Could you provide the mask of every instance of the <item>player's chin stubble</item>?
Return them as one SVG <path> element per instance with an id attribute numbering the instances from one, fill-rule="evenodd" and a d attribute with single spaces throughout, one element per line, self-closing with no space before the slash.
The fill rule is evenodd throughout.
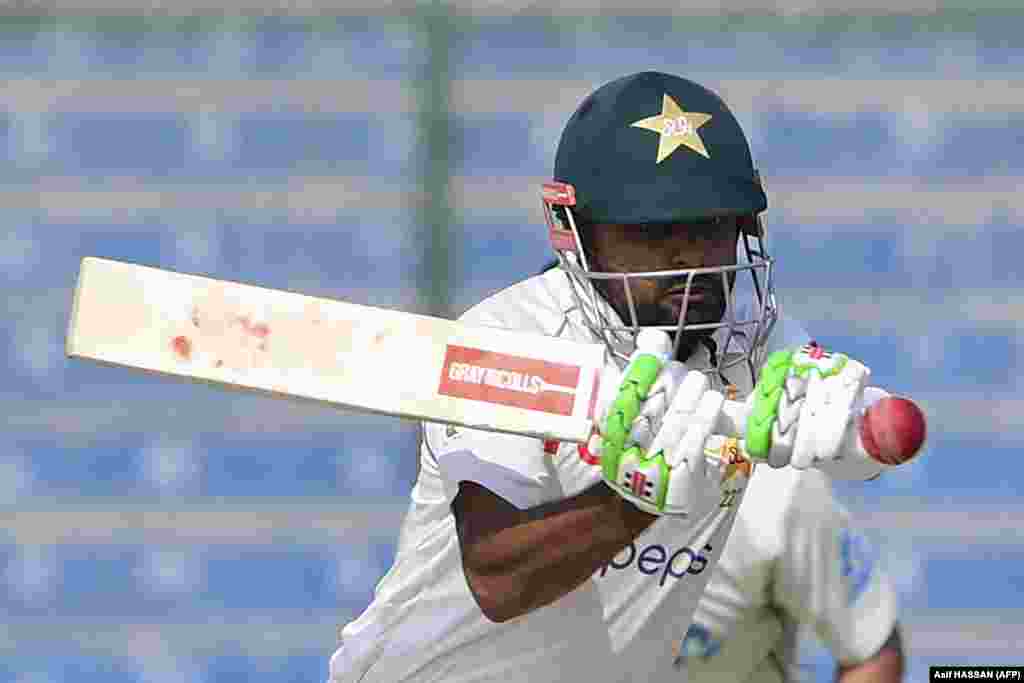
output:
<path id="1" fill-rule="evenodd" d="M 716 323 L 721 321 L 725 311 L 724 303 L 717 300 L 709 300 L 697 305 L 691 304 L 687 311 L 686 320 L 687 324 L 695 324 Z M 681 362 L 686 362 L 703 340 L 710 338 L 713 334 L 713 330 L 683 331 L 675 359 Z M 670 325 L 674 326 L 678 324 L 678 318 L 673 307 L 657 303 L 654 308 L 658 312 L 647 323 L 641 319 L 640 325 Z"/>
<path id="2" fill-rule="evenodd" d="M 652 292 L 641 292 L 633 291 L 638 326 L 668 326 L 675 327 L 678 323 L 677 313 L 671 304 L 663 300 Z M 707 292 L 707 298 L 704 302 L 689 304 L 685 320 L 689 324 L 704 324 L 721 322 L 725 312 L 725 300 L 718 288 L 712 288 L 712 292 Z M 714 330 L 699 330 L 695 331 L 684 331 L 675 360 L 686 362 L 702 341 L 712 336 Z M 633 324 L 624 292 L 604 290 L 604 294 L 624 322 Z"/>

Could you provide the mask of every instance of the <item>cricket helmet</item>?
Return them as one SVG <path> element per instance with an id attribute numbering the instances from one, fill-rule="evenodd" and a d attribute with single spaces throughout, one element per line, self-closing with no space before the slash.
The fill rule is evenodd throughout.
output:
<path id="1" fill-rule="evenodd" d="M 768 203 L 744 133 L 734 115 L 718 95 L 691 80 L 649 70 L 620 78 L 599 87 L 580 104 L 564 128 L 556 153 L 553 181 L 543 185 L 542 196 L 551 242 L 568 277 L 582 322 L 605 343 L 612 355 L 623 365 L 635 346 L 635 335 L 648 326 L 674 333 L 677 354 L 684 334 L 699 334 L 707 351 L 709 373 L 720 378 L 727 367 L 742 364 L 750 370 L 752 380 L 763 361 L 765 342 L 777 318 L 772 275 L 773 261 L 766 254 L 764 225 L 760 215 Z M 604 273 L 592 271 L 585 254 L 583 227 L 604 223 L 634 225 L 735 220 L 740 233 L 736 265 L 637 273 Z M 638 278 L 666 278 L 687 283 L 679 319 L 672 325 L 639 325 L 629 285 Z M 690 284 L 697 278 L 720 278 L 726 293 L 725 312 L 719 323 L 686 323 Z M 631 308 L 626 316 L 619 315 L 594 285 L 608 279 L 622 282 Z M 741 293 L 750 297 L 747 301 L 736 302 Z"/>

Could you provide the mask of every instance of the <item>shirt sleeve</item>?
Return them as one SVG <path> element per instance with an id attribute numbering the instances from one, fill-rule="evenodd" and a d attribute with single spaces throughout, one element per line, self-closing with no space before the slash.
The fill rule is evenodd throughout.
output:
<path id="1" fill-rule="evenodd" d="M 521 509 L 528 509 L 549 501 L 564 497 L 551 457 L 545 452 L 544 441 L 532 437 L 490 432 L 435 423 L 425 423 L 423 432 L 429 458 L 433 459 L 440 475 L 444 495 L 449 504 L 456 497 L 460 481 L 471 481 L 484 487 Z"/>
<path id="2" fill-rule="evenodd" d="M 895 592 L 888 577 L 879 565 L 879 557 L 869 540 L 856 529 L 848 513 L 834 498 L 827 478 L 819 472 L 806 471 L 792 493 L 793 497 L 783 519 L 783 543 L 773 576 L 774 600 L 797 620 L 811 626 L 841 664 L 848 665 L 859 663 L 875 655 L 887 639 L 896 623 L 898 610 Z"/>

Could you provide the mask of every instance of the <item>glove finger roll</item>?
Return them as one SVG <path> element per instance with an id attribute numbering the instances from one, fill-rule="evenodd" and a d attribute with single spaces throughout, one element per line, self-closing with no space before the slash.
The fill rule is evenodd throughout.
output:
<path id="1" fill-rule="evenodd" d="M 651 444 L 650 450 L 653 454 L 661 451 L 666 454 L 668 464 L 673 467 L 679 464 L 679 460 L 673 460 L 673 456 L 677 454 L 675 447 L 683 437 L 689 425 L 699 406 L 701 398 L 709 386 L 709 380 L 704 374 L 696 371 L 691 371 L 686 374 L 666 414 L 661 427 Z"/>
<path id="2" fill-rule="evenodd" d="M 669 361 L 663 366 L 649 392 L 648 397 L 641 407 L 640 413 L 631 427 L 630 440 L 645 450 L 649 449 L 653 439 L 660 429 L 664 421 L 665 415 L 678 391 L 687 372 L 686 366 L 676 361 Z"/>

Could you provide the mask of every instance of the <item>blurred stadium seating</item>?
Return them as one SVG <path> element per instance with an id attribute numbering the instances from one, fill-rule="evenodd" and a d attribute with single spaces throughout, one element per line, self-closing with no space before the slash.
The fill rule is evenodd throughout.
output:
<path id="1" fill-rule="evenodd" d="M 583 94 L 608 78 L 648 67 L 681 73 L 720 89 L 748 130 L 772 200 L 769 223 L 784 307 L 825 344 L 853 351 L 873 368 L 880 384 L 915 393 L 931 414 L 933 429 L 926 457 L 876 483 L 840 486 L 842 497 L 864 520 L 900 586 L 912 658 L 908 680 L 922 680 L 928 663 L 1019 663 L 1024 643 L 1020 486 L 1012 464 L 1021 448 L 1022 287 L 1024 124 L 1024 10 L 1013 5 L 964 3 L 933 12 L 845 10 L 794 1 L 804 11 L 689 12 L 683 8 L 621 16 L 543 16 L 499 3 L 458 4 L 449 32 L 433 43 L 418 15 L 389 5 L 328 16 L 117 16 L 58 1 L 47 17 L 5 17 L 0 30 L 0 141 L 10 160 L 0 170 L 0 277 L 8 313 L 0 327 L 5 450 L 0 461 L 0 607 L 6 614 L 0 682 L 322 681 L 338 627 L 363 607 L 392 557 L 395 529 L 415 475 L 416 425 L 184 385 L 64 361 L 63 336 L 78 259 L 94 254 L 407 310 L 429 310 L 425 293 L 442 274 L 452 286 L 444 295 L 452 314 L 536 270 L 548 259 L 536 186 L 549 173 L 560 128 Z M 423 81 L 440 62 L 448 67 L 448 198 L 435 196 L 424 178 Z M 437 274 L 424 266 L 424 211 L 450 199 L 455 218 L 443 247 L 451 271 Z M 810 639 L 804 651 L 809 680 L 830 681 L 832 660 Z M 438 43 L 448 49 L 439 63 L 426 56 Z"/>

